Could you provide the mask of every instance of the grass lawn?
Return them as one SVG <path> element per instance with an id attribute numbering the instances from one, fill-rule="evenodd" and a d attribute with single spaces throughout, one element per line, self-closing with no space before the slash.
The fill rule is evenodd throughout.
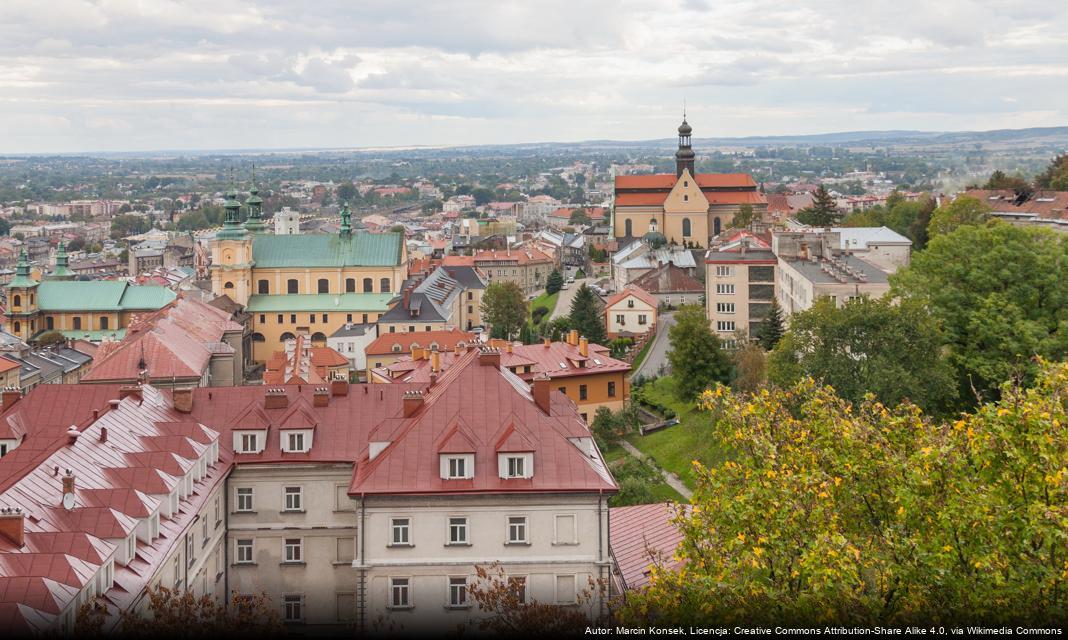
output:
<path id="1" fill-rule="evenodd" d="M 544 293 L 530 302 L 529 307 L 531 314 L 538 307 L 546 307 L 551 315 L 555 308 L 557 300 L 559 296 L 559 292 L 551 294 Z"/>
<path id="2" fill-rule="evenodd" d="M 650 351 L 652 346 L 655 341 L 655 336 L 648 339 L 638 354 L 631 366 L 631 372 L 638 371 L 642 363 Z"/>
<path id="3" fill-rule="evenodd" d="M 673 394 L 674 381 L 669 375 L 650 382 L 644 388 L 651 399 L 675 410 L 681 423 L 645 436 L 634 434 L 627 436 L 627 440 L 644 453 L 654 459 L 661 467 L 678 475 L 689 488 L 694 489 L 696 484 L 691 463 L 695 458 L 706 466 L 717 463 L 725 458 L 721 448 L 710 438 L 711 418 L 709 414 L 697 410 L 694 403 L 680 402 Z"/>
<path id="4" fill-rule="evenodd" d="M 651 487 L 652 492 L 658 501 L 688 502 L 681 495 L 665 482 L 661 481 Z M 610 469 L 618 462 L 630 456 L 620 445 L 613 445 L 602 451 L 605 460 Z"/>

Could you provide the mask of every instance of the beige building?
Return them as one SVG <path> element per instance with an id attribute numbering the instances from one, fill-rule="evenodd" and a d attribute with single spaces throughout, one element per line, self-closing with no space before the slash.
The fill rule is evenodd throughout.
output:
<path id="1" fill-rule="evenodd" d="M 545 286 L 548 276 L 555 267 L 554 258 L 532 247 L 522 247 L 513 249 L 485 251 L 476 252 L 474 256 L 446 256 L 443 261 L 443 266 L 447 268 L 453 266 L 474 266 L 484 275 L 489 283 L 500 281 L 513 281 L 528 295 L 538 292 Z"/>
<path id="2" fill-rule="evenodd" d="M 756 335 L 760 323 L 768 317 L 775 296 L 777 259 L 767 245 L 750 234 L 743 234 L 736 240 L 709 250 L 705 256 L 706 278 L 706 309 L 712 330 L 729 346 L 733 346 L 737 335 L 743 335 L 752 338 Z"/>
<path id="3" fill-rule="evenodd" d="M 863 296 L 877 298 L 889 292 L 888 274 L 873 264 L 841 250 L 841 241 L 838 232 L 818 231 L 787 231 L 773 234 L 772 250 L 776 257 L 776 293 L 780 306 L 787 315 L 810 308 L 820 297 L 830 297 L 839 307 L 854 298 Z"/>
<path id="4" fill-rule="evenodd" d="M 607 333 L 610 339 L 621 337 L 639 335 L 655 331 L 657 320 L 658 301 L 654 296 L 637 286 L 630 284 L 623 289 L 606 300 L 604 310 Z"/>

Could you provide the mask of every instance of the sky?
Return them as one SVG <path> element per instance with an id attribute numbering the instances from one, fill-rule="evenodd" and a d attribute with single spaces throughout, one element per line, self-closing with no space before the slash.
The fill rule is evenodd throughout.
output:
<path id="1" fill-rule="evenodd" d="M 0 153 L 25 153 L 213 149 L 389 147 L 667 138 L 673 136 L 685 104 L 695 138 L 897 129 L 945 131 L 1068 125 L 1068 3 L 1051 0 L 902 0 L 869 2 L 854 0 L 489 0 L 311 0 L 3 0 L 0 4 Z"/>

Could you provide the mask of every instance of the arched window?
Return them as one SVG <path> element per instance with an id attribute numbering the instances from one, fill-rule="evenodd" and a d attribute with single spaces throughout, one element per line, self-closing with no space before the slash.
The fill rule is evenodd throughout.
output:
<path id="1" fill-rule="evenodd" d="M 225 290 L 226 289 L 232 289 L 235 287 L 234 286 L 233 282 L 227 281 L 224 285 Z"/>
<path id="2" fill-rule="evenodd" d="M 265 338 L 263 334 L 257 332 L 252 334 L 251 338 L 253 342 L 261 343 L 265 342 Z"/>
<path id="3" fill-rule="evenodd" d="M 109 329 L 109 318 L 105 317 L 101 317 L 99 320 L 100 330 L 105 331 Z"/>
<path id="4" fill-rule="evenodd" d="M 298 283 L 297 279 L 288 279 L 287 282 L 287 294 L 294 294 L 298 293 Z"/>
<path id="5" fill-rule="evenodd" d="M 317 284 L 318 288 L 318 293 L 322 294 L 325 293 L 329 293 L 329 281 L 326 279 L 319 279 Z"/>
<path id="6" fill-rule="evenodd" d="M 352 293 L 356 292 L 356 280 L 353 278 L 347 278 L 345 282 L 345 289 L 346 293 Z"/>
<path id="7" fill-rule="evenodd" d="M 258 281 L 258 294 L 269 294 L 269 284 L 268 280 L 262 279 Z"/>
<path id="8" fill-rule="evenodd" d="M 368 293 L 373 291 L 373 280 L 370 278 L 363 278 L 363 291 Z"/>
<path id="9" fill-rule="evenodd" d="M 651 218 L 649 224 L 649 232 L 656 232 L 657 230 L 657 222 L 655 218 Z"/>
<path id="10" fill-rule="evenodd" d="M 718 236 L 721 232 L 721 221 L 719 217 L 714 217 L 713 234 Z"/>
<path id="11" fill-rule="evenodd" d="M 312 344 L 315 346 L 324 346 L 326 343 L 326 335 L 321 332 L 315 332 L 311 337 Z"/>
<path id="12" fill-rule="evenodd" d="M 691 222 L 689 218 L 684 218 L 682 222 L 682 235 L 685 237 L 689 237 L 691 234 Z"/>
<path id="13" fill-rule="evenodd" d="M 626 219 L 624 223 L 625 236 L 629 237 L 633 237 L 632 223 L 632 219 Z"/>
<path id="14" fill-rule="evenodd" d="M 285 332 L 280 336 L 280 340 L 284 342 L 290 340 L 295 340 L 296 336 L 293 333 L 289 332 Z"/>
<path id="15" fill-rule="evenodd" d="M 398 353 L 402 351 L 402 348 L 400 344 L 395 344 L 392 346 L 392 350 L 394 353 Z"/>
<path id="16" fill-rule="evenodd" d="M 390 279 L 388 278 L 382 278 L 380 282 L 380 288 L 381 292 L 390 292 L 391 288 Z"/>
<path id="17" fill-rule="evenodd" d="M 21 307 L 21 296 L 16 294 L 13 298 L 13 306 L 16 307 Z"/>
<path id="18" fill-rule="evenodd" d="M 14 333 L 18 335 L 21 331 L 21 324 L 19 321 L 15 321 L 13 326 L 14 328 Z"/>

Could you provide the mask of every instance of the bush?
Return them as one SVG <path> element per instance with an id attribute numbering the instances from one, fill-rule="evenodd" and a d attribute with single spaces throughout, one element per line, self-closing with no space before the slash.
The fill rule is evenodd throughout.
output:
<path id="1" fill-rule="evenodd" d="M 611 470 L 619 486 L 620 490 L 618 494 L 609 500 L 609 504 L 613 507 L 652 503 L 661 501 L 651 488 L 663 480 L 657 470 L 650 462 L 628 456 L 614 464 Z"/>
<path id="2" fill-rule="evenodd" d="M 549 312 L 549 308 L 540 306 L 533 309 L 532 314 L 532 320 L 533 324 L 537 325 L 541 323 L 541 322 Z"/>

